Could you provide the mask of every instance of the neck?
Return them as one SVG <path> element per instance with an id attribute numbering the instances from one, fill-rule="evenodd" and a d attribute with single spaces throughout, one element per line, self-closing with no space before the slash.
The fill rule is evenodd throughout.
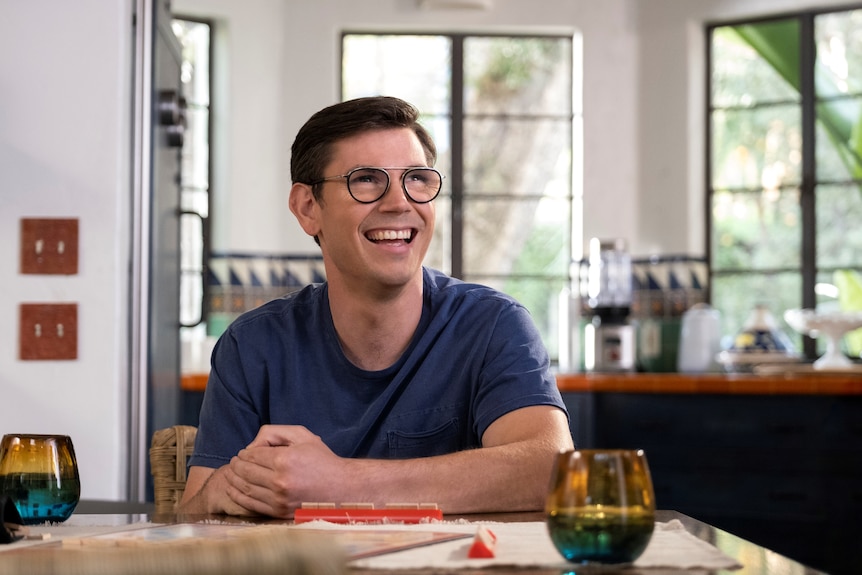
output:
<path id="1" fill-rule="evenodd" d="M 408 347 L 421 318 L 423 297 L 423 283 L 421 273 L 417 280 L 394 289 L 362 290 L 352 290 L 342 285 L 329 285 L 330 306 L 334 325 L 343 350 L 348 359 L 358 367 L 370 371 L 382 370 L 394 364 Z"/>

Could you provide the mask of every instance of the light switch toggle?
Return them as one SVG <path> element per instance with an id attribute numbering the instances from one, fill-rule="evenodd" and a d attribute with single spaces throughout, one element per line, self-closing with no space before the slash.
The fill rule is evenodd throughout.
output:
<path id="1" fill-rule="evenodd" d="M 64 335 L 64 327 L 62 323 L 58 323 L 56 326 L 56 336 L 61 339 Z M 42 336 L 42 327 L 40 323 L 36 323 L 34 327 L 34 334 L 37 338 Z"/>

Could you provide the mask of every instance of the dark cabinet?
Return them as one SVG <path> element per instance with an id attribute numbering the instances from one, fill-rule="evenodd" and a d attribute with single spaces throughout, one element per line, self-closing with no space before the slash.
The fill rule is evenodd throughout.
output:
<path id="1" fill-rule="evenodd" d="M 642 448 L 646 453 L 653 477 L 658 508 L 678 510 L 809 565 L 834 574 L 858 573 L 862 529 L 858 520 L 862 517 L 862 395 L 784 395 L 665 393 L 564 392 L 564 398 L 570 410 L 573 434 L 577 447 Z"/>

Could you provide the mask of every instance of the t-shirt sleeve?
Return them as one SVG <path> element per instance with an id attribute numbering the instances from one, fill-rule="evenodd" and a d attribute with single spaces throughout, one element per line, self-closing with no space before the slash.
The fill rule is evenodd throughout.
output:
<path id="1" fill-rule="evenodd" d="M 237 341 L 233 331 L 229 329 L 219 340 L 214 349 L 211 364 L 211 370 L 200 413 L 200 419 L 193 453 L 188 465 L 217 468 L 227 464 L 233 456 L 248 445 L 256 436 L 261 425 L 260 417 L 254 407 Z"/>
<path id="2" fill-rule="evenodd" d="M 477 398 L 476 426 L 479 437 L 483 435 L 488 426 L 501 416 L 520 408 L 537 405 L 551 405 L 566 411 L 562 398 L 550 369 L 550 360 L 540 335 L 528 311 L 519 304 L 514 303 L 502 309 L 494 325 L 485 355 L 485 363 L 480 376 Z"/>

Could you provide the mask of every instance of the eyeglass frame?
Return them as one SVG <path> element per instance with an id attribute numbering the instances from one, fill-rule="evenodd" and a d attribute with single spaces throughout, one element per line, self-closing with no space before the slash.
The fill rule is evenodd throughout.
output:
<path id="1" fill-rule="evenodd" d="M 369 166 L 360 166 L 350 170 L 345 174 L 331 176 L 323 178 L 307 183 L 307 185 L 314 186 L 329 181 L 333 181 L 339 179 L 344 179 L 346 183 L 349 195 L 357 202 L 363 204 L 371 204 L 376 202 L 383 198 L 391 187 L 391 176 L 388 170 L 403 170 L 400 180 L 402 189 L 409 200 L 417 204 L 426 204 L 431 202 L 438 197 L 443 185 L 445 175 L 436 168 L 428 166 L 419 166 L 401 167 L 391 166 L 387 167 Z M 382 171 L 387 176 L 387 185 L 381 194 L 376 198 L 372 200 L 360 200 L 355 196 L 350 188 L 350 176 L 356 172 L 362 170 L 369 170 L 369 169 Z M 408 173 L 418 170 L 431 171 L 436 173 L 440 179 L 440 184 L 435 194 L 430 199 L 423 201 L 418 201 L 412 197 L 406 187 L 405 180 Z"/>

